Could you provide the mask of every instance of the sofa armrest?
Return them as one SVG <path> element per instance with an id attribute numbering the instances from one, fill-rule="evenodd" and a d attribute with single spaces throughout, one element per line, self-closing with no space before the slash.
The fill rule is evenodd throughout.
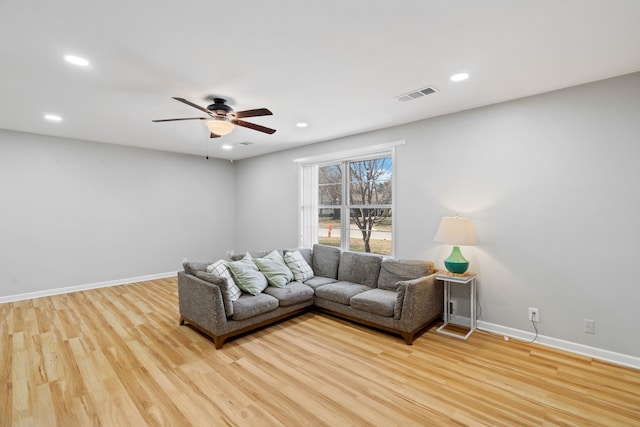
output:
<path id="1" fill-rule="evenodd" d="M 394 312 L 394 317 L 401 322 L 407 331 L 411 331 L 418 327 L 432 320 L 442 313 L 444 301 L 443 286 L 442 281 L 436 279 L 437 271 L 430 275 L 411 280 L 397 282 L 397 297 Z"/>
<path id="2" fill-rule="evenodd" d="M 206 330 L 214 335 L 225 335 L 228 331 L 228 327 L 221 289 L 216 285 L 198 278 L 183 271 L 178 272 L 178 286 L 179 308 L 180 315 L 189 321 Z"/>

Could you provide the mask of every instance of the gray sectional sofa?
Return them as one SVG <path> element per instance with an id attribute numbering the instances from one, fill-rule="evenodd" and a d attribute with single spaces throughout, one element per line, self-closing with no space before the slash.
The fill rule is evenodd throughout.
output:
<path id="1" fill-rule="evenodd" d="M 410 346 L 417 333 L 442 315 L 443 301 L 443 283 L 436 280 L 436 273 L 432 262 L 415 260 L 398 260 L 377 255 L 345 251 L 330 246 L 314 245 L 312 249 L 296 249 L 277 251 L 284 256 L 289 252 L 298 251 L 312 270 L 312 277 L 302 281 L 293 281 L 282 287 L 269 286 L 257 295 L 242 293 L 235 301 L 226 278 L 206 272 L 210 263 L 188 262 L 183 263 L 184 270 L 178 273 L 180 325 L 187 323 L 212 339 L 217 349 L 222 347 L 226 339 L 312 309 L 401 335 Z M 265 256 L 269 252 L 250 252 L 254 259 Z"/>

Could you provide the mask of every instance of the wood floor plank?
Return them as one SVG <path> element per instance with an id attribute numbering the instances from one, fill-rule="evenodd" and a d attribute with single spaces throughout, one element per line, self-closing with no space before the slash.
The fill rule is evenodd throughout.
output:
<path id="1" fill-rule="evenodd" d="M 246 426 L 457 426 L 538 426 L 543 425 L 606 426 L 640 426 L 640 371 L 533 344 L 529 344 L 476 331 L 467 342 L 436 334 L 434 326 L 408 347 L 399 337 L 326 315 L 311 312 L 228 341 L 222 350 L 216 350 L 212 342 L 191 328 L 178 325 L 176 277 L 15 302 L 0 304 L 0 426 L 192 426 L 211 425 Z"/>

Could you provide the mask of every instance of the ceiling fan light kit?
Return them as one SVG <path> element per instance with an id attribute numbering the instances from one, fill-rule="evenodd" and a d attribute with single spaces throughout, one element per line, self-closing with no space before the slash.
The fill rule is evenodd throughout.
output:
<path id="1" fill-rule="evenodd" d="M 190 120 L 207 120 L 206 126 L 210 131 L 210 138 L 216 138 L 228 134 L 233 130 L 236 125 L 269 134 L 273 134 L 277 130 L 238 119 L 240 118 L 273 115 L 270 110 L 263 108 L 234 112 L 233 108 L 228 105 L 226 100 L 222 98 L 214 98 L 214 103 L 205 108 L 191 102 L 183 98 L 174 97 L 174 99 L 206 113 L 209 117 L 180 118 L 172 119 L 151 120 L 154 122 L 160 122 Z"/>
<path id="2" fill-rule="evenodd" d="M 211 133 L 220 136 L 226 135 L 230 133 L 234 128 L 234 124 L 230 122 L 228 118 L 224 117 L 215 117 L 214 119 L 208 120 L 206 124 Z"/>

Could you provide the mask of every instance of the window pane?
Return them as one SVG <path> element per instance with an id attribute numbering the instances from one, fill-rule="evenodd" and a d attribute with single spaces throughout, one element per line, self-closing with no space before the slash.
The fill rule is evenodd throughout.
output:
<path id="1" fill-rule="evenodd" d="M 340 231 L 341 227 L 341 208 L 320 208 L 318 216 L 318 243 L 331 246 L 341 247 Z"/>
<path id="2" fill-rule="evenodd" d="M 341 165 L 330 165 L 328 166 L 319 167 L 319 184 L 318 188 L 319 202 L 320 205 L 342 205 L 342 169 Z"/>
<path id="3" fill-rule="evenodd" d="M 382 204 L 392 204 L 392 174 L 391 157 L 353 162 L 349 162 L 349 203 L 353 205 Z"/>
<path id="4" fill-rule="evenodd" d="M 318 190 L 319 200 L 320 205 L 342 205 L 342 183 L 336 184 L 319 184 Z"/>
<path id="5" fill-rule="evenodd" d="M 319 184 L 334 183 L 342 183 L 342 166 L 339 164 L 333 165 L 323 166 L 319 168 Z"/>
<path id="6" fill-rule="evenodd" d="M 352 208 L 350 211 L 350 245 L 349 250 L 387 255 L 392 255 L 392 213 L 390 208 Z"/>

